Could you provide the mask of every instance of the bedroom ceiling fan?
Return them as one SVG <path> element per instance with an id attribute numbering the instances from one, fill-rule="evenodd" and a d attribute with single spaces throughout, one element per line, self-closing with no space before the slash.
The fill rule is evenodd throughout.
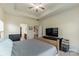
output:
<path id="1" fill-rule="evenodd" d="M 45 9 L 44 5 L 41 3 L 32 3 L 31 5 L 33 6 L 27 8 L 29 8 L 30 9 L 36 11 L 34 12 L 44 11 Z"/>

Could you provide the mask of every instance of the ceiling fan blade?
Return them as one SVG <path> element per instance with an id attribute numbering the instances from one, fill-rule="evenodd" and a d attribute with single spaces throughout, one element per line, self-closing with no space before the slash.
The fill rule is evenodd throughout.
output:
<path id="1" fill-rule="evenodd" d="M 29 7 L 27 8 L 32 9 L 34 7 Z"/>
<path id="2" fill-rule="evenodd" d="M 44 10 L 46 8 L 43 7 L 39 7 Z"/>

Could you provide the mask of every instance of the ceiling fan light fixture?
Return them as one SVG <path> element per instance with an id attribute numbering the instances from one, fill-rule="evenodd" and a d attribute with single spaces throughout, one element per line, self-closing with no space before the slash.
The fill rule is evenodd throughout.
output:
<path id="1" fill-rule="evenodd" d="M 45 8 L 42 3 L 32 3 L 31 5 L 33 6 L 28 8 L 35 10 L 36 12 L 43 11 Z"/>

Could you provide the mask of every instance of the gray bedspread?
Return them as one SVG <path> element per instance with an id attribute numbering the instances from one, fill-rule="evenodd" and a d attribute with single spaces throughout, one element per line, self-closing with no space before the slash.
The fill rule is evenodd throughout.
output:
<path id="1" fill-rule="evenodd" d="M 40 41 L 40 40 L 33 39 L 31 40 L 27 40 L 15 42 L 13 44 L 12 52 L 12 56 L 35 56 L 43 54 L 42 53 L 51 49 L 52 51 L 52 55 L 56 55 L 56 48 L 53 46 L 44 42 Z M 50 53 L 49 51 L 48 53 Z"/>

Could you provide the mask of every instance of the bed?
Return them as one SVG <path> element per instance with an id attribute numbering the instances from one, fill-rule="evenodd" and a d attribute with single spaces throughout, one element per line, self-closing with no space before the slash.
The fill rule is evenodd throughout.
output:
<path id="1" fill-rule="evenodd" d="M 33 39 L 21 41 L 19 41 L 13 42 L 9 39 L 3 41 L 4 42 L 2 47 L 0 47 L 0 52 L 2 52 L 2 54 L 0 53 L 1 56 L 56 56 L 57 51 L 55 46 L 53 46 L 47 43 L 45 43 L 39 40 Z M 2 42 L 0 44 L 1 45 Z M 8 43 L 8 44 L 7 45 L 7 43 Z"/>

